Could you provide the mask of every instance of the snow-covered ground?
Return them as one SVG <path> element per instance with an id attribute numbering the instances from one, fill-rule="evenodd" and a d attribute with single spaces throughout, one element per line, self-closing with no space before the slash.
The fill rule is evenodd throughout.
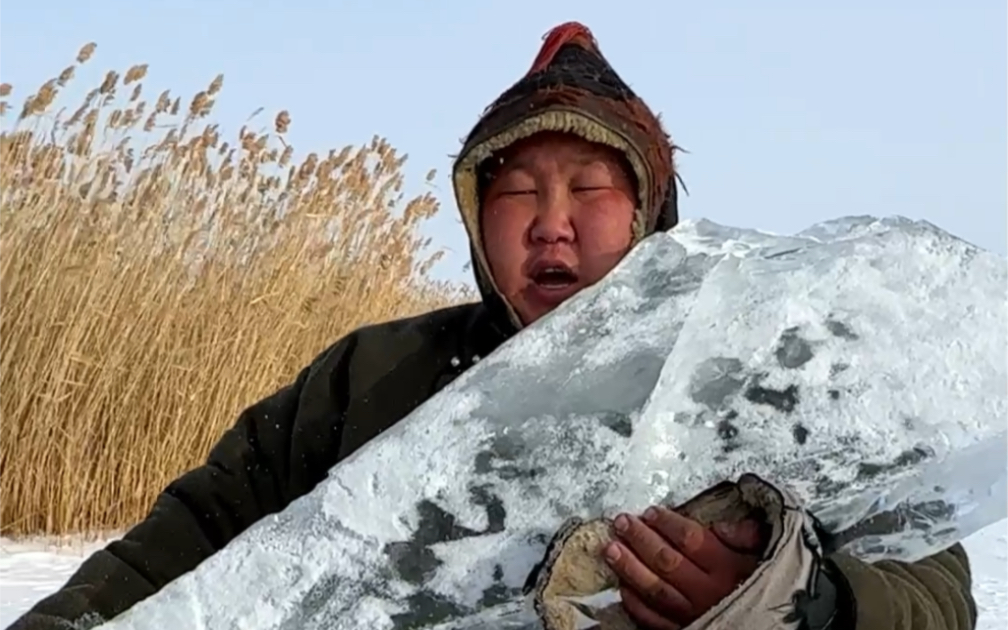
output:
<path id="1" fill-rule="evenodd" d="M 15 542 L 0 539 L 0 627 L 5 628 L 34 603 L 63 584 L 84 558 L 93 551 L 103 546 L 104 542 L 76 543 Z M 974 592 L 981 611 L 978 630 L 1003 630 L 1008 620 L 1008 521 L 1003 521 L 980 532 L 966 541 L 974 572 Z"/>
<path id="2" fill-rule="evenodd" d="M 980 609 L 980 618 L 977 626 L 978 630 L 1003 630 L 1008 622 L 1008 521 L 1002 521 L 983 530 L 966 540 L 965 544 L 971 560 L 974 582 L 974 594 Z"/>
<path id="3" fill-rule="evenodd" d="M 19 616 L 36 602 L 60 587 L 88 555 L 105 545 L 106 541 L 81 542 L 67 539 L 59 540 L 12 541 L 8 539 L 0 539 L 0 627 L 6 628 Z"/>

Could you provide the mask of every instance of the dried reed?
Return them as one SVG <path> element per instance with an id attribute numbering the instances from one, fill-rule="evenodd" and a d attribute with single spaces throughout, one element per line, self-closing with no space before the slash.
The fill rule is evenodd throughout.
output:
<path id="1" fill-rule="evenodd" d="M 415 313 L 473 297 L 464 287 L 428 280 L 428 271 L 440 256 L 419 233 L 420 225 L 439 210 L 430 193 L 403 201 L 403 157 L 379 136 L 364 146 L 308 155 L 298 164 L 283 136 L 293 119 L 285 110 L 276 115 L 273 135 L 244 130 L 229 144 L 208 120 L 224 78 L 220 76 L 187 103 L 165 91 L 152 103 L 140 98 L 147 65 L 109 73 L 69 118 L 53 111 L 61 89 L 73 79 L 75 63 L 28 97 L 0 141 L 0 411 L 0 524 L 5 535 L 93 532 L 123 528 L 144 517 L 157 493 L 175 476 L 199 463 L 241 409 L 285 383 L 330 342 L 359 325 Z M 90 43 L 78 55 L 77 64 L 86 63 L 96 50 Z M 5 117 L 12 86 L 1 84 Z"/>

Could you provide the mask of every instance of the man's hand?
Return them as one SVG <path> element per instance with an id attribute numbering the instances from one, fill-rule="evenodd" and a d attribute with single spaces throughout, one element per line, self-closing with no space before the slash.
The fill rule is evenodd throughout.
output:
<path id="1" fill-rule="evenodd" d="M 606 560 L 620 579 L 623 605 L 629 615 L 640 625 L 653 630 L 677 630 L 690 624 L 729 594 L 753 572 L 758 562 L 758 553 L 762 545 L 758 525 L 752 521 L 744 521 L 733 526 L 717 525 L 713 531 L 665 507 L 651 507 L 639 518 L 626 514 L 618 516 L 614 523 L 619 540 L 611 543 L 604 550 Z"/>

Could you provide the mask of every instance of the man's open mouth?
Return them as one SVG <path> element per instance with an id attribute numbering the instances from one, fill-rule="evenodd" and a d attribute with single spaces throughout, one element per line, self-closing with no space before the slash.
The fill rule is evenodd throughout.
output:
<path id="1" fill-rule="evenodd" d="M 570 268 L 561 264 L 550 264 L 540 266 L 533 271 L 531 278 L 538 287 L 548 290 L 559 290 L 568 288 L 574 285 L 578 282 L 578 275 Z"/>

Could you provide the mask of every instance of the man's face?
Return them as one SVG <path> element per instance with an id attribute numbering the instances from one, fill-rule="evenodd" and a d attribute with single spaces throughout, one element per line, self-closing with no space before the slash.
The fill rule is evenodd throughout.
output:
<path id="1" fill-rule="evenodd" d="M 543 132 L 510 147 L 487 190 L 483 202 L 482 223 L 484 246 L 491 272 L 501 293 L 526 325 L 531 324 L 580 290 L 597 282 L 617 264 L 631 247 L 636 195 L 635 185 L 621 152 L 566 134 Z"/>

